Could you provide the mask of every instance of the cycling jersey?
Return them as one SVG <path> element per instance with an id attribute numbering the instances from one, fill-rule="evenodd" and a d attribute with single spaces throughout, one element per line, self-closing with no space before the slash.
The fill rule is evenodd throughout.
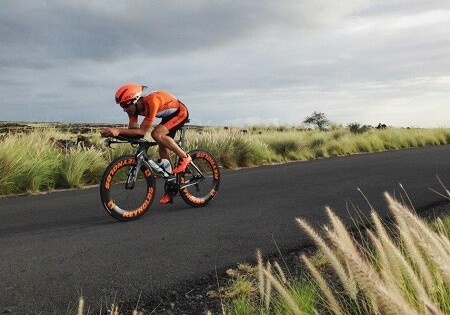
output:
<path id="1" fill-rule="evenodd" d="M 144 117 L 145 115 L 144 121 L 148 122 L 151 126 L 153 124 L 156 117 L 161 118 L 167 117 L 174 113 L 180 109 L 181 102 L 169 93 L 164 91 L 155 91 L 143 97 L 143 101 L 145 109 Z M 130 122 L 136 124 L 138 120 L 138 116 L 129 116 Z"/>
<path id="2" fill-rule="evenodd" d="M 178 130 L 187 120 L 189 116 L 186 106 L 171 94 L 167 92 L 159 90 L 160 91 L 155 91 L 143 97 L 144 111 L 144 121 L 149 125 L 153 125 L 155 118 L 162 118 L 161 124 L 165 126 L 170 131 L 169 135 L 173 137 L 176 130 Z M 129 117 L 130 126 L 137 126 L 138 122 L 138 115 Z"/>

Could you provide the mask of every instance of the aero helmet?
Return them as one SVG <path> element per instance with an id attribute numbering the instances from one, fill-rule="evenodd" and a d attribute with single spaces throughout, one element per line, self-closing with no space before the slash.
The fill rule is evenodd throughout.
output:
<path id="1" fill-rule="evenodd" d="M 139 84 L 130 83 L 124 85 L 118 89 L 115 95 L 115 99 L 116 103 L 121 105 L 122 106 L 128 106 L 132 104 L 136 104 L 136 103 L 141 96 L 142 96 L 143 92 L 147 87 Z"/>

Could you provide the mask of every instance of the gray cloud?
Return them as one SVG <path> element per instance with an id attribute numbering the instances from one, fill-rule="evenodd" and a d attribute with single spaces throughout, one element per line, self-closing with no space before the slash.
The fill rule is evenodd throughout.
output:
<path id="1" fill-rule="evenodd" d="M 262 25 L 261 21 L 271 22 L 268 17 L 271 4 L 265 6 L 264 2 L 237 5 L 232 3 L 216 4 L 210 1 L 206 2 L 196 1 L 194 5 L 183 1 L 133 1 L 128 3 L 121 1 L 108 1 L 99 6 L 99 2 L 83 1 L 70 2 L 52 1 L 21 1 L 27 5 L 12 5 L 10 1 L 3 9 L 0 16 L 2 23 L 2 31 L 0 39 L 2 46 L 2 65 L 11 64 L 12 59 L 7 52 L 29 59 L 31 52 L 37 61 L 54 60 L 91 59 L 104 61 L 122 57 L 127 54 L 144 53 L 153 56 L 163 56 L 181 53 L 228 44 L 237 38 L 242 38 Z"/>
<path id="2" fill-rule="evenodd" d="M 449 75 L 450 63 L 450 6 L 447 1 L 394 0 L 301 1 L 295 0 L 281 1 L 261 0 L 213 2 L 209 1 L 30 1 L 3 1 L 0 16 L 0 70 L 0 92 L 4 97 L 0 105 L 0 119 L 72 120 L 121 122 L 124 118 L 112 102 L 113 91 L 120 85 L 129 81 L 143 82 L 156 89 L 168 89 L 191 105 L 193 116 L 200 121 L 216 123 L 253 121 L 294 122 L 316 110 L 326 111 L 337 120 L 349 121 L 353 118 L 368 122 L 377 113 L 376 108 L 389 115 L 387 104 L 402 104 L 421 112 L 419 101 L 428 100 L 429 106 L 440 109 L 450 89 Z M 5 110 L 13 102 L 20 102 L 24 114 Z M 439 119 L 450 118 L 444 114 Z M 399 115 L 393 108 L 392 115 Z"/>
<path id="3" fill-rule="evenodd" d="M 2 30 L 0 37 L 3 53 L 3 64 L 11 64 L 13 58 L 7 59 L 8 51 L 28 59 L 32 56 L 43 63 L 57 59 L 67 60 L 80 59 L 109 60 L 122 57 L 127 54 L 142 53 L 152 56 L 164 56 L 230 45 L 233 41 L 250 39 L 254 37 L 264 37 L 264 33 L 279 32 L 281 37 L 286 28 L 306 29 L 326 24 L 358 5 L 362 1 L 349 1 L 347 5 L 331 5 L 319 0 L 314 4 L 299 4 L 295 1 L 236 1 L 217 2 L 205 1 L 188 2 L 184 1 L 85 1 L 55 1 L 19 1 L 18 6 L 14 2 L 8 1 L 1 12 Z"/>

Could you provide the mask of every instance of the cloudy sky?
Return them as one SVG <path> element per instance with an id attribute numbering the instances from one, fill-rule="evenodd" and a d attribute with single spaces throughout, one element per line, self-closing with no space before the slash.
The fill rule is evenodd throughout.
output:
<path id="1" fill-rule="evenodd" d="M 44 121 L 110 123 L 126 123 L 127 118 L 114 101 L 114 93 L 123 83 L 136 82 L 148 85 L 151 90 L 164 89 L 175 95 L 189 107 L 192 124 L 227 125 L 245 125 L 257 123 L 280 124 L 298 124 L 315 111 L 323 112 L 332 121 L 346 125 L 353 122 L 375 125 L 381 122 L 393 126 L 450 127 L 450 1 L 418 0 L 239 0 L 220 1 L 204 0 L 135 0 L 74 0 L 3 0 L 0 15 L 0 95 L 0 121 Z"/>

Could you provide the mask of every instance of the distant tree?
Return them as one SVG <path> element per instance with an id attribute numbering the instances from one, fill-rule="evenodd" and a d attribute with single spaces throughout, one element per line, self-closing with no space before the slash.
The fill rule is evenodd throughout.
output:
<path id="1" fill-rule="evenodd" d="M 325 129 L 330 123 L 330 121 L 326 118 L 324 113 L 315 111 L 311 116 L 306 117 L 303 123 L 316 125 L 321 131 L 325 130 Z"/>

